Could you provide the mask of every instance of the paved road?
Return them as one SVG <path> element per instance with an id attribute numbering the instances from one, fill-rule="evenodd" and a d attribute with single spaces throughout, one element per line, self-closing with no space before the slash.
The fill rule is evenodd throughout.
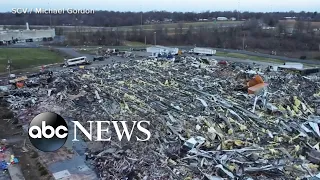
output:
<path id="1" fill-rule="evenodd" d="M 93 55 L 81 53 L 77 52 L 74 48 L 55 48 L 58 50 L 64 53 L 70 55 L 68 56 L 75 57 L 86 56 L 89 60 L 93 60 Z M 97 66 L 105 64 L 111 64 L 113 62 L 124 62 L 128 60 L 129 60 L 129 58 L 125 58 L 114 56 L 111 57 L 103 61 L 96 61 L 91 65 L 89 66 Z"/>
<path id="2" fill-rule="evenodd" d="M 39 43 L 41 42 L 29 42 L 27 43 L 19 43 L 7 45 L 4 45 L 0 46 L 0 48 L 38 48 L 44 46 Z"/>
<path id="3" fill-rule="evenodd" d="M 76 57 L 85 56 L 90 60 L 94 59 L 93 58 L 93 56 L 89 54 L 83 54 L 78 52 L 73 48 L 57 47 L 59 48 L 55 48 L 58 50 L 66 54 L 67 54 L 72 57 Z"/>
<path id="4" fill-rule="evenodd" d="M 254 63 L 259 64 L 265 66 L 273 65 L 276 63 L 260 62 L 262 61 L 247 60 L 235 58 L 225 57 L 215 56 L 213 56 L 211 57 L 219 61 L 224 61 L 239 62 L 250 63 Z M 56 48 L 59 50 L 73 57 L 86 56 L 90 59 L 94 58 L 93 57 L 92 55 L 86 54 L 82 54 L 78 52 L 73 48 Z M 124 58 L 113 56 L 111 58 L 104 61 L 98 61 L 94 62 L 91 66 L 98 66 L 104 64 L 109 64 L 113 62 L 111 61 L 118 62 L 124 62 L 130 59 L 126 58 Z"/>
<path id="5" fill-rule="evenodd" d="M 233 58 L 229 57 L 213 56 L 213 58 L 219 61 L 228 61 L 232 62 L 247 63 L 251 64 L 253 63 L 258 64 L 264 66 L 269 66 L 277 64 L 281 64 L 279 63 L 273 63 L 269 62 L 257 61 L 246 59 Z"/>
<path id="6" fill-rule="evenodd" d="M 289 62 L 293 62 L 302 63 L 311 64 L 320 65 L 320 60 L 303 60 L 295 58 L 291 58 L 282 56 L 278 56 L 266 54 L 254 52 L 247 51 L 241 50 L 226 49 L 218 48 L 212 48 L 215 49 L 218 51 L 230 53 L 238 53 L 253 56 L 255 56 L 267 58 L 277 59 Z M 188 46 L 177 46 L 178 48 L 183 49 L 189 50 L 193 48 L 194 47 Z"/>
<path id="7" fill-rule="evenodd" d="M 220 52 L 235 53 L 244 54 L 246 55 L 262 57 L 267 58 L 277 59 L 289 62 L 293 62 L 309 64 L 320 65 L 320 60 L 313 60 L 311 59 L 307 60 L 303 60 L 295 58 L 291 58 L 282 56 L 278 56 L 266 54 L 253 52 L 241 50 L 226 49 L 218 48 L 212 48 L 215 49 Z M 193 46 L 173 46 L 171 47 L 176 47 L 180 49 L 187 50 L 189 50 L 193 48 Z M 144 48 L 147 46 L 136 46 L 136 49 Z M 233 59 L 237 59 L 235 58 L 230 58 Z M 257 61 L 254 62 L 258 63 Z M 123 47 L 125 46 L 120 46 Z"/>
<path id="8" fill-rule="evenodd" d="M 289 62 L 294 62 L 310 64 L 320 65 L 320 60 L 303 60 L 294 58 L 290 58 L 281 56 L 277 56 L 266 54 L 253 52 L 241 50 L 224 49 L 218 48 L 213 48 L 215 49 L 222 52 L 235 53 L 237 53 L 260 57 L 277 59 Z M 67 54 L 74 57 L 85 56 L 86 56 L 90 59 L 94 58 L 93 57 L 92 55 L 86 54 L 81 54 L 76 51 L 72 48 L 61 47 L 57 47 L 55 48 Z M 38 48 L 42 46 L 39 43 L 35 42 L 31 43 L 24 43 L 16 44 L 8 46 L 0 46 L 0 48 L 4 47 L 5 48 L 22 48 L 20 47 L 27 48 Z M 175 46 L 181 49 L 188 50 L 192 49 L 194 47 L 190 46 Z M 236 59 L 237 58 L 227 58 L 232 61 Z M 136 48 L 145 48 L 145 46 L 140 46 L 142 47 L 133 47 Z M 254 62 L 258 63 L 257 61 Z"/>
<path id="9" fill-rule="evenodd" d="M 216 50 L 224 52 L 235 53 L 245 54 L 248 55 L 262 57 L 276 59 L 282 60 L 290 62 L 294 62 L 310 64 L 315 64 L 320 65 L 320 60 L 305 60 L 294 58 L 285 57 L 281 56 L 278 56 L 266 54 L 255 52 L 246 51 L 242 50 L 237 50 L 225 49 L 215 48 Z"/>
<path id="10" fill-rule="evenodd" d="M 125 62 L 131 59 L 129 58 L 125 58 L 114 56 L 109 57 L 111 58 L 106 59 L 103 61 L 95 61 L 91 64 L 86 66 L 87 67 L 98 67 L 103 65 L 112 64 L 116 62 L 119 63 Z M 81 53 L 77 52 L 74 48 L 55 48 L 58 50 L 72 57 L 77 57 L 86 56 L 89 60 L 93 60 L 93 55 Z M 54 67 L 50 67 L 49 69 L 53 71 L 59 70 L 63 68 L 62 67 L 56 66 Z M 137 58 L 135 59 L 139 59 L 141 58 Z"/>

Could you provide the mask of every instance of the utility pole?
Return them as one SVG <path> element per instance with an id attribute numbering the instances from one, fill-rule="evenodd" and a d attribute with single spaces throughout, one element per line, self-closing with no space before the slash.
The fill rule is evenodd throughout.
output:
<path id="1" fill-rule="evenodd" d="M 141 12 L 141 30 L 143 25 L 142 19 L 142 16 L 143 12 Z"/>
<path id="2" fill-rule="evenodd" d="M 242 42 L 243 46 L 243 51 L 245 48 L 245 32 L 243 35 L 243 44 Z"/>
<path id="3" fill-rule="evenodd" d="M 78 44 L 78 20 L 76 17 L 74 22 L 75 32 L 75 37 L 76 43 L 78 46 L 77 42 Z"/>
<path id="4" fill-rule="evenodd" d="M 51 12 L 49 16 L 50 18 L 50 30 L 52 27 L 52 19 Z M 48 1 L 48 5 L 50 9 L 50 1 Z"/>
<path id="5" fill-rule="evenodd" d="M 142 37 L 143 37 L 144 31 L 143 33 L 143 29 L 142 31 L 143 27 L 142 24 L 143 26 L 142 19 L 142 14 L 143 12 L 141 10 L 141 15 L 140 19 L 141 17 L 140 21 L 141 19 L 141 24 L 139 36 Z"/>
<path id="6" fill-rule="evenodd" d="M 10 79 L 11 71 L 11 65 L 12 63 L 10 59 L 8 59 L 8 64 L 7 68 L 9 73 L 9 77 Z"/>
<path id="7" fill-rule="evenodd" d="M 145 46 L 147 44 L 147 40 L 145 35 Z M 320 49 L 320 46 L 319 47 Z"/>
<path id="8" fill-rule="evenodd" d="M 52 18 L 50 13 L 50 28 L 52 28 Z"/>
<path id="9" fill-rule="evenodd" d="M 156 32 L 154 32 L 154 45 L 156 45 Z"/>

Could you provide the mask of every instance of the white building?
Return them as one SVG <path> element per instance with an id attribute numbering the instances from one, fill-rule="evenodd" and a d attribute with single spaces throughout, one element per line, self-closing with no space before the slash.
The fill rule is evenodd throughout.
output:
<path id="1" fill-rule="evenodd" d="M 263 26 L 262 29 L 265 30 L 273 30 L 277 28 L 275 27 Z"/>
<path id="2" fill-rule="evenodd" d="M 0 41 L 3 42 L 11 42 L 15 40 L 22 41 L 30 40 L 35 41 L 42 41 L 44 38 L 49 39 L 49 38 L 53 39 L 55 36 L 55 29 L 49 29 L 31 30 L 29 29 L 29 25 L 27 24 L 26 30 L 6 30 L 0 31 Z"/>
<path id="3" fill-rule="evenodd" d="M 295 17 L 284 17 L 284 19 L 288 20 L 295 19 L 297 18 Z"/>
<path id="4" fill-rule="evenodd" d="M 168 54 L 177 55 L 179 51 L 179 49 L 178 48 L 174 48 L 162 46 L 153 46 L 146 48 L 146 50 L 147 52 L 152 54 L 152 56 L 157 57 L 160 53 L 161 55 L 165 54 Z"/>
<path id="5" fill-rule="evenodd" d="M 217 17 L 217 20 L 220 21 L 227 21 L 229 19 L 226 17 Z"/>
<path id="6" fill-rule="evenodd" d="M 164 18 L 164 22 L 172 22 L 173 20 L 168 18 Z"/>
<path id="7" fill-rule="evenodd" d="M 20 41 L 22 41 L 30 39 L 34 40 L 34 41 L 38 39 L 41 40 L 44 38 L 54 38 L 55 34 L 55 30 L 53 29 L 49 29 L 47 30 L 18 30 L 4 31 L 0 32 L 0 41 L 9 41 L 17 39 Z"/>
<path id="8" fill-rule="evenodd" d="M 231 17 L 230 20 L 232 21 L 236 21 L 236 18 L 235 17 Z"/>

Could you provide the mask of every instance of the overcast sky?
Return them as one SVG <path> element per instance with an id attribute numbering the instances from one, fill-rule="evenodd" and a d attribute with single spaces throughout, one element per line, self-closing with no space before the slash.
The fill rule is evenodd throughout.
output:
<path id="1" fill-rule="evenodd" d="M 148 11 L 155 10 L 178 11 L 182 11 L 184 12 L 189 11 L 200 12 L 209 10 L 210 11 L 225 11 L 238 9 L 241 11 L 259 11 L 263 12 L 280 11 L 288 11 L 292 10 L 297 11 L 320 11 L 320 0 L 27 0 L 0 0 L 0 12 L 9 12 L 13 8 L 49 8 L 53 9 L 64 8 L 89 9 L 102 10 L 125 11 Z"/>

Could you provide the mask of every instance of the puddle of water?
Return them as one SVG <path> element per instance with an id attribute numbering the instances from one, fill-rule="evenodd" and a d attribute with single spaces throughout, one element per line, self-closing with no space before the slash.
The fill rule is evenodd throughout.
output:
<path id="1" fill-rule="evenodd" d="M 70 119 L 66 119 L 66 120 L 68 124 L 69 133 L 68 138 L 65 144 L 65 147 L 76 152 L 76 155 L 74 156 L 70 159 L 58 162 L 52 163 L 54 164 L 49 165 L 49 169 L 51 172 L 55 173 L 66 170 L 72 175 L 76 175 L 79 176 L 84 177 L 89 180 L 96 180 L 98 179 L 96 174 L 92 169 L 87 166 L 85 159 L 85 151 L 87 147 L 86 144 L 81 137 L 77 135 L 77 139 L 80 140 L 75 142 L 72 141 L 74 137 L 74 128 L 73 123 L 71 123 L 72 119 L 68 118 Z"/>
<path id="2" fill-rule="evenodd" d="M 98 180 L 97 174 L 86 164 L 85 157 L 85 153 L 87 146 L 86 144 L 81 137 L 82 136 L 77 135 L 77 139 L 80 140 L 75 142 L 72 141 L 74 137 L 74 128 L 73 123 L 71 123 L 72 119 L 68 118 L 70 119 L 66 119 L 68 126 L 69 131 L 68 138 L 64 146 L 68 148 L 66 149 L 72 150 L 76 153 L 75 154 L 72 158 L 63 160 L 64 161 L 59 161 L 52 163 L 48 166 L 49 171 L 50 171 L 58 177 L 65 172 L 69 172 L 68 176 L 70 180 L 73 179 L 79 179 L 81 176 L 81 179 L 94 180 Z M 27 133 L 28 130 L 28 125 L 24 125 L 23 128 Z M 72 178 L 72 176 L 74 177 L 76 178 Z"/>
<path id="3" fill-rule="evenodd" d="M 84 158 L 85 158 L 85 154 L 84 156 L 87 146 L 85 142 L 84 142 L 80 135 L 77 135 L 77 139 L 80 141 L 76 141 L 74 142 L 72 141 L 74 137 L 74 124 L 70 122 L 73 120 L 69 119 L 67 120 L 69 132 L 67 141 L 66 141 L 65 145 L 68 149 L 76 151 L 78 155 Z"/>

